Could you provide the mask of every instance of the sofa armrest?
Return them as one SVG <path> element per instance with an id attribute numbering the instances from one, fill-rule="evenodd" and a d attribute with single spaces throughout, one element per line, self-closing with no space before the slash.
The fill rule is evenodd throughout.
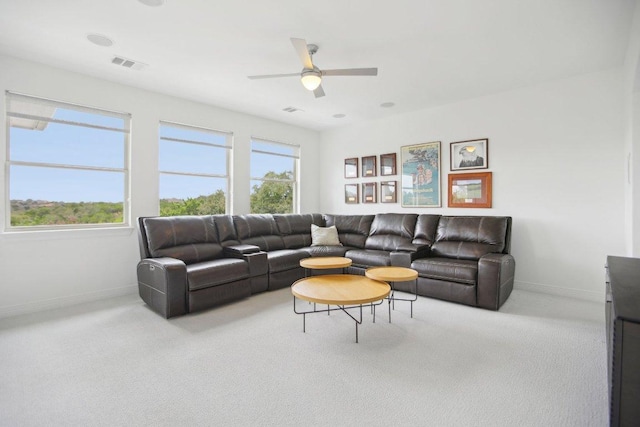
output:
<path id="1" fill-rule="evenodd" d="M 390 252 L 390 258 L 392 266 L 396 266 L 410 268 L 412 262 L 417 259 L 422 258 L 428 257 L 430 253 L 430 247 L 427 245 L 411 245 L 411 248 L 405 248 L 410 250 L 405 250 L 399 247 L 397 251 Z"/>
<path id="2" fill-rule="evenodd" d="M 498 310 L 510 294 L 513 288 L 515 269 L 515 259 L 509 254 L 502 254 L 492 253 L 481 257 L 478 263 L 477 306 L 493 310 Z"/>
<path id="3" fill-rule="evenodd" d="M 260 252 L 260 248 L 255 245 L 234 245 L 225 247 L 223 251 L 225 256 L 229 257 L 240 258 L 244 258 L 244 255 Z"/>
<path id="4" fill-rule="evenodd" d="M 163 258 L 146 258 L 140 261 L 137 266 L 137 274 L 140 297 L 155 311 L 167 318 L 184 314 L 188 312 L 187 303 L 187 292 L 188 294 L 186 264 L 181 260 L 165 257 Z"/>
<path id="5" fill-rule="evenodd" d="M 261 251 L 259 252 L 244 254 L 243 258 L 249 263 L 249 269 L 250 277 L 253 277 L 261 275 L 266 275 L 268 272 L 268 268 L 267 253 Z"/>
<path id="6" fill-rule="evenodd" d="M 259 247 L 255 245 L 232 245 L 224 248 L 224 254 L 226 257 L 242 259 L 249 263 L 249 273 L 251 277 L 267 274 L 268 268 L 267 256 L 266 252 L 261 251 Z"/>

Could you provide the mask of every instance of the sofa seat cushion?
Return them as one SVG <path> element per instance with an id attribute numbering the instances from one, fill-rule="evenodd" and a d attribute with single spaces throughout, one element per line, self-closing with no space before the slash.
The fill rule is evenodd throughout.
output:
<path id="1" fill-rule="evenodd" d="M 352 259 L 352 265 L 365 267 L 374 266 L 391 266 L 390 252 L 382 250 L 362 249 L 354 249 L 346 252 L 345 257 Z"/>
<path id="2" fill-rule="evenodd" d="M 309 255 L 305 250 L 284 249 L 282 250 L 271 251 L 267 253 L 267 260 L 269 268 L 269 272 L 271 273 L 289 270 L 295 268 L 301 268 L 299 263 L 301 259 L 307 258 Z"/>
<path id="3" fill-rule="evenodd" d="M 412 262 L 411 267 L 418 272 L 419 276 L 427 278 L 447 281 L 471 285 L 475 285 L 477 281 L 478 263 L 472 260 L 462 260 L 446 258 L 422 258 Z"/>
<path id="4" fill-rule="evenodd" d="M 241 259 L 225 258 L 220 259 L 193 264 L 187 266 L 187 280 L 189 288 L 191 291 L 219 285 L 241 280 L 249 277 L 249 264 Z"/>
<path id="5" fill-rule="evenodd" d="M 351 247 L 329 245 L 325 246 L 312 246 L 301 249 L 308 253 L 308 256 L 325 256 L 340 257 L 344 257 L 347 251 L 354 248 Z"/>

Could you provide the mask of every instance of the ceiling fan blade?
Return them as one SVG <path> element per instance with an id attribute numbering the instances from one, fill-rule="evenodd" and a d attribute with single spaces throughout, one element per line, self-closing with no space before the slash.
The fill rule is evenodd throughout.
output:
<path id="1" fill-rule="evenodd" d="M 315 98 L 317 98 L 325 96 L 325 93 L 321 85 L 317 87 L 313 92 L 315 96 Z"/>
<path id="2" fill-rule="evenodd" d="M 343 69 L 323 70 L 321 71 L 323 76 L 377 76 L 378 70 L 377 68 L 354 68 L 350 69 Z"/>
<path id="3" fill-rule="evenodd" d="M 260 75 L 248 76 L 249 79 L 255 79 L 274 78 L 285 77 L 300 76 L 300 73 L 292 73 L 290 74 L 278 74 L 264 75 Z"/>
<path id="4" fill-rule="evenodd" d="M 292 38 L 291 37 L 291 41 L 305 69 L 312 69 L 314 68 L 311 57 L 308 50 L 306 41 L 304 39 Z"/>

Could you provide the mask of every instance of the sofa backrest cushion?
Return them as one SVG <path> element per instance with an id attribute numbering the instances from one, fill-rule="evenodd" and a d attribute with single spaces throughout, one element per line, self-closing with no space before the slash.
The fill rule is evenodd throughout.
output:
<path id="1" fill-rule="evenodd" d="M 432 247 L 432 255 L 460 259 L 476 260 L 489 253 L 503 253 L 508 246 L 507 233 L 511 217 L 502 217 L 482 216 L 474 217 L 452 216 L 442 216 L 439 221 L 436 236 L 436 241 Z"/>
<path id="2" fill-rule="evenodd" d="M 441 215 L 433 214 L 419 214 L 417 220 L 412 243 L 419 245 L 433 245 L 436 239 L 436 233 Z"/>
<path id="3" fill-rule="evenodd" d="M 412 241 L 418 215 L 414 214 L 387 213 L 383 214 L 376 214 L 371 225 L 370 231 L 365 243 L 365 249 L 371 249 L 393 251 L 397 250 L 402 247 L 407 247 Z"/>
<path id="4" fill-rule="evenodd" d="M 325 214 L 323 217 L 327 227 L 335 225 L 338 231 L 339 239 L 342 245 L 358 248 L 364 248 L 365 242 L 369 234 L 374 215 L 341 215 Z"/>
<path id="5" fill-rule="evenodd" d="M 263 251 L 270 251 L 284 249 L 284 241 L 280 235 L 275 221 L 273 215 L 269 214 L 249 214 L 245 215 L 234 215 L 233 220 L 238 238 L 242 244 L 256 245 Z"/>
<path id="6" fill-rule="evenodd" d="M 150 257 L 169 257 L 179 259 L 188 264 L 215 259 L 222 256 L 222 247 L 219 242 L 217 230 L 212 215 L 198 216 L 149 217 L 142 220 L 147 241 Z"/>
<path id="7" fill-rule="evenodd" d="M 311 246 L 312 241 L 311 234 L 311 225 L 323 226 L 324 224 L 321 214 L 273 214 L 279 233 L 282 237 L 286 249 L 294 249 Z"/>
<path id="8" fill-rule="evenodd" d="M 213 217 L 219 237 L 220 243 L 223 247 L 239 245 L 240 243 L 236 231 L 232 216 L 223 214 L 213 215 Z"/>

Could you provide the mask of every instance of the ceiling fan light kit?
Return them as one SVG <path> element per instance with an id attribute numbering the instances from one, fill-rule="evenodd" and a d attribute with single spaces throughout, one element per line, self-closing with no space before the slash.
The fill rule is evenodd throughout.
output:
<path id="1" fill-rule="evenodd" d="M 322 76 L 377 76 L 377 68 L 361 68 L 343 69 L 321 70 L 313 64 L 312 57 L 318 50 L 318 46 L 314 44 L 307 44 L 305 39 L 291 38 L 291 42 L 303 65 L 303 71 L 299 74 L 284 74 L 262 75 L 248 76 L 249 79 L 257 79 L 283 77 L 300 76 L 303 86 L 308 90 L 313 92 L 316 98 L 326 96 L 321 85 L 322 81 Z"/>
<path id="2" fill-rule="evenodd" d="M 320 85 L 322 80 L 320 71 L 316 70 L 303 70 L 301 77 L 301 81 L 303 85 L 307 90 L 312 91 L 316 90 Z"/>

